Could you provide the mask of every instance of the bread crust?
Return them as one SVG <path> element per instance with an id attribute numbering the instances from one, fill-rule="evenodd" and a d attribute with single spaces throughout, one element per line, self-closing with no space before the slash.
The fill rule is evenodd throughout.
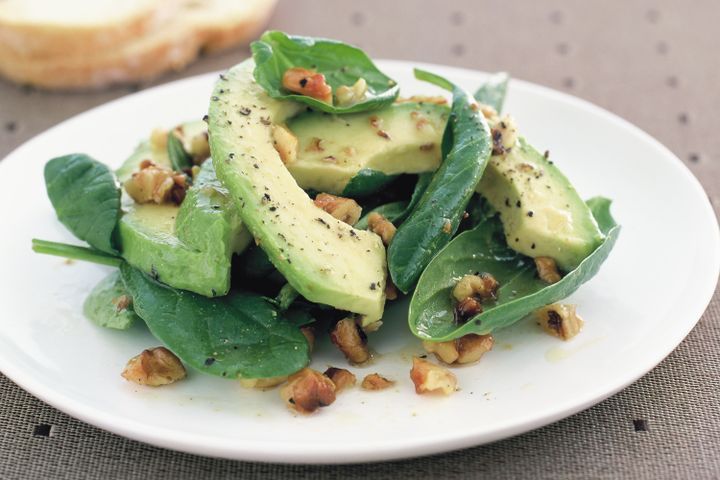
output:
<path id="1" fill-rule="evenodd" d="M 18 83 L 53 90 L 86 90 L 97 89 L 116 84 L 131 84 L 149 81 L 168 71 L 180 70 L 195 59 L 201 51 L 214 52 L 248 42 L 256 36 L 264 26 L 273 10 L 276 0 L 251 0 L 253 4 L 246 14 L 233 19 L 219 18 L 214 22 L 205 18 L 199 22 L 187 15 L 176 18 L 162 26 L 159 30 L 111 49 L 94 49 L 93 54 L 76 54 L 37 58 L 27 58 L 0 44 L 0 74 Z"/>

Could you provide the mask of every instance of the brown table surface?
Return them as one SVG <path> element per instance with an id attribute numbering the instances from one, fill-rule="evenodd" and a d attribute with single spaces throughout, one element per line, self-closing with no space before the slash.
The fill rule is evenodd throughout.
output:
<path id="1" fill-rule="evenodd" d="M 682 159 L 703 184 L 717 213 L 720 206 L 720 40 L 718 34 L 720 3 L 711 0 L 684 2 L 668 0 L 596 1 L 479 1 L 283 0 L 269 26 L 294 33 L 339 38 L 365 48 L 372 56 L 440 63 L 490 71 L 506 70 L 517 78 L 532 81 L 585 98 L 633 122 L 663 142 Z M 490 478 L 720 478 L 720 299 L 716 294 L 709 308 L 687 339 L 657 368 L 629 388 L 585 412 L 539 430 L 493 444 L 447 454 L 396 462 L 346 466 L 290 466 L 248 463 L 211 459 L 160 449 L 110 434 L 71 418 L 27 394 L 0 374 L 0 478 L 212 478 L 216 477 L 355 478 L 450 478 L 486 476 Z M 148 85 L 92 93 L 52 94 L 0 82 L 0 159 L 26 140 L 70 116 Z M 244 48 L 202 59 L 185 71 L 158 79 L 156 84 L 229 66 L 248 55 Z"/>

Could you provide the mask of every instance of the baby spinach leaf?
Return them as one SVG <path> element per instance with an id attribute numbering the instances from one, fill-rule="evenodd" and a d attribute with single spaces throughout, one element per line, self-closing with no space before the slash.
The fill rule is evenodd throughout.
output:
<path id="1" fill-rule="evenodd" d="M 185 149 L 182 142 L 174 133 L 170 132 L 167 137 L 167 152 L 171 163 L 172 169 L 179 172 L 192 167 L 193 164 L 192 157 Z"/>
<path id="2" fill-rule="evenodd" d="M 118 271 L 114 270 L 97 284 L 90 293 L 83 304 L 83 314 L 96 325 L 107 328 L 123 330 L 130 328 L 139 318 L 135 313 L 132 307 L 131 297 L 126 290 Z"/>
<path id="3" fill-rule="evenodd" d="M 280 311 L 286 311 L 297 298 L 299 295 L 298 291 L 287 282 L 280 290 L 278 294 L 274 300 Z"/>
<path id="4" fill-rule="evenodd" d="M 352 177 L 340 195 L 346 197 L 355 198 L 373 194 L 387 185 L 397 178 L 398 175 L 389 175 L 379 171 L 366 168 L 362 168 L 354 177 Z"/>
<path id="5" fill-rule="evenodd" d="M 186 291 L 178 290 L 155 281 L 145 274 L 123 262 L 120 268 L 123 282 L 133 298 L 133 306 L 136 312 L 147 324 L 152 334 L 186 363 L 201 372 L 229 378 L 261 378 L 288 375 L 306 366 L 309 361 L 308 343 L 295 324 L 282 316 L 271 301 L 258 295 L 235 291 L 226 296 L 212 299 Z"/>
<path id="6" fill-rule="evenodd" d="M 393 102 L 399 93 L 399 88 L 396 82 L 382 73 L 362 50 L 344 43 L 332 40 L 298 36 L 291 36 L 279 31 L 268 31 L 263 34 L 259 40 L 252 43 L 251 48 L 255 64 L 254 76 L 259 85 L 273 98 L 297 101 L 319 110 L 331 113 L 350 113 L 378 109 Z M 364 100 L 348 106 L 331 105 L 311 97 L 290 92 L 282 87 L 283 72 L 294 67 L 300 67 L 316 71 L 323 74 L 335 93 L 340 86 L 351 86 L 362 77 L 367 83 L 367 92 Z"/>
<path id="7" fill-rule="evenodd" d="M 37 239 L 32 239 L 32 250 L 37 253 L 50 255 L 89 262 L 104 265 L 118 267 L 122 261 L 120 257 L 103 252 L 96 249 Z"/>
<path id="8" fill-rule="evenodd" d="M 377 213 L 381 215 L 391 222 L 394 223 L 398 221 L 406 211 L 408 207 L 408 201 L 397 201 L 381 205 L 373 209 L 361 217 L 358 222 L 353 226 L 357 229 L 368 229 L 368 219 L 371 213 Z"/>
<path id="9" fill-rule="evenodd" d="M 507 73 L 501 72 L 490 77 L 474 94 L 474 98 L 479 102 L 492 107 L 499 113 L 501 112 L 504 102 L 510 77 Z"/>
<path id="10" fill-rule="evenodd" d="M 602 244 L 573 270 L 569 272 L 557 283 L 549 285 L 538 278 L 533 259 L 520 254 L 509 248 L 506 243 L 501 222 L 497 216 L 489 218 L 473 229 L 457 236 L 432 260 L 422 275 L 411 301 L 409 312 L 409 324 L 413 333 L 420 338 L 435 341 L 447 341 L 470 333 L 487 334 L 497 329 L 509 326 L 542 306 L 563 300 L 595 275 L 615 244 L 620 230 L 609 212 L 610 200 L 598 198 L 587 201 L 606 237 Z M 486 272 L 492 274 L 500 283 L 497 301 L 483 305 L 485 310 L 461 325 L 454 320 L 455 301 L 452 297 L 452 290 L 460 277 L 476 272 Z"/>
<path id="11" fill-rule="evenodd" d="M 369 214 L 375 212 L 382 215 L 397 226 L 404 221 L 423 195 L 432 178 L 433 174 L 430 172 L 419 175 L 412 194 L 409 201 L 396 201 L 381 205 L 371 210 L 362 217 L 354 227 L 358 229 L 368 229 L 368 220 Z"/>
<path id="12" fill-rule="evenodd" d="M 441 248 L 447 244 L 457 230 L 465 208 L 484 170 L 491 153 L 490 129 L 482 114 L 477 109 L 474 100 L 462 89 L 443 78 L 427 72 L 415 70 L 417 79 L 428 81 L 453 92 L 453 101 L 449 120 L 444 133 L 442 144 L 443 161 L 421 198 L 404 223 L 398 229 L 388 249 L 388 267 L 394 283 L 405 294 L 412 288 L 429 262 Z"/>
<path id="13" fill-rule="evenodd" d="M 84 154 L 72 154 L 52 159 L 45 165 L 44 174 L 47 192 L 59 220 L 79 239 L 85 241 L 93 247 L 106 253 L 117 254 L 113 234 L 119 217 L 121 193 L 114 176 L 107 166 Z"/>

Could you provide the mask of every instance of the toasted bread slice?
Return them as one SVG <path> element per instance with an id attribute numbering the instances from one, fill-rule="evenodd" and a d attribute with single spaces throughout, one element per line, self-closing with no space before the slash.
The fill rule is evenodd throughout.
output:
<path id="1" fill-rule="evenodd" d="M 79 89 L 98 88 L 113 84 L 142 82 L 153 78 L 167 71 L 180 69 L 196 58 L 200 51 L 214 51 L 250 41 L 260 32 L 272 12 L 276 0 L 197 0 L 183 2 L 180 9 L 159 28 L 138 38 L 104 50 L 99 47 L 91 54 L 58 55 L 40 58 L 26 58 L 0 44 L 0 74 L 20 83 L 51 89 Z"/>

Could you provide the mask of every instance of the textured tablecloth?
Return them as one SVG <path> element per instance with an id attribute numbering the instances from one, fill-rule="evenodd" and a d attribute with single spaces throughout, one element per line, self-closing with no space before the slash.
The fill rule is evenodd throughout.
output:
<path id="1" fill-rule="evenodd" d="M 365 48 L 372 56 L 440 63 L 490 71 L 505 70 L 520 78 L 556 88 L 592 101 L 633 122 L 660 140 L 678 155 L 702 182 L 717 212 L 720 205 L 720 2 L 712 0 L 514 1 L 413 1 L 365 0 L 361 2 L 283 0 L 270 26 L 295 33 L 340 38 Z M 512 439 L 449 454 L 397 462 L 347 466 L 289 466 L 247 463 L 203 458 L 156 448 L 110 434 L 75 420 L 31 397 L 0 374 L 0 479 L 55 478 L 335 478 L 451 478 L 468 477 L 511 478 L 720 478 L 720 299 L 717 295 L 693 333 L 660 366 L 623 392 L 582 413 L 558 423 Z M 68 117 L 146 85 L 100 93 L 49 94 L 0 82 L 0 158 L 34 135 Z M 203 59 L 186 71 L 160 79 L 157 83 L 230 66 L 248 54 L 244 49 Z"/>

